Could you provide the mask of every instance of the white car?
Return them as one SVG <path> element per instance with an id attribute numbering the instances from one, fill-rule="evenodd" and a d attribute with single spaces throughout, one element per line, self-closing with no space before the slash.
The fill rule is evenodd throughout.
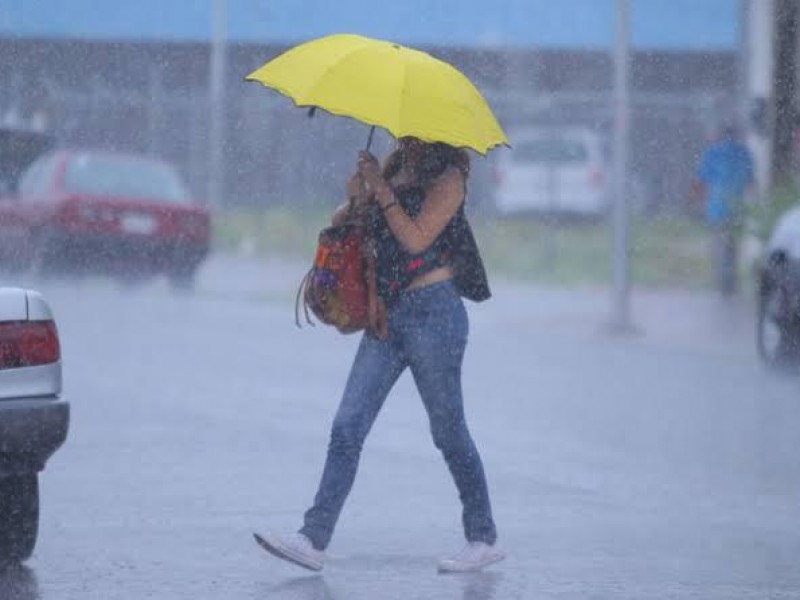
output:
<path id="1" fill-rule="evenodd" d="M 498 151 L 494 171 L 494 207 L 500 215 L 527 213 L 559 216 L 602 217 L 608 209 L 608 179 L 600 135 L 587 128 L 571 128 L 551 129 L 535 128 L 513 131 L 508 135 L 513 148 Z"/>
<path id="2" fill-rule="evenodd" d="M 62 379 L 60 344 L 58 333 L 49 305 L 39 292 L 18 288 L 0 287 L 0 563 L 23 561 L 31 555 L 35 545 L 38 531 L 39 509 L 38 473 L 44 469 L 46 462 L 66 439 L 69 422 L 69 403 L 61 397 Z"/>
<path id="3" fill-rule="evenodd" d="M 769 366 L 787 366 L 793 364 L 800 364 L 800 206 L 788 211 L 780 218 L 771 235 L 759 266 L 759 289 L 757 347 L 762 360 Z"/>

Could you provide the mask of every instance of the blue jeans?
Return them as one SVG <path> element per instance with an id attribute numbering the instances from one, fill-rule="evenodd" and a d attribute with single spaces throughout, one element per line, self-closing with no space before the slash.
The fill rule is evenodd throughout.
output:
<path id="1" fill-rule="evenodd" d="M 354 482 L 363 443 L 391 389 L 403 371 L 409 367 L 428 415 L 434 444 L 442 453 L 455 482 L 463 507 L 462 520 L 467 540 L 494 543 L 496 536 L 486 480 L 481 459 L 469 432 L 464 415 L 461 384 L 461 367 L 468 334 L 468 317 L 460 296 L 450 280 L 420 288 L 404 291 L 389 311 L 389 336 L 385 341 L 365 333 L 360 343 L 332 429 L 325 465 L 313 506 L 305 513 L 304 524 L 300 531 L 308 537 L 316 549 L 323 550 L 328 545 L 342 508 Z"/>

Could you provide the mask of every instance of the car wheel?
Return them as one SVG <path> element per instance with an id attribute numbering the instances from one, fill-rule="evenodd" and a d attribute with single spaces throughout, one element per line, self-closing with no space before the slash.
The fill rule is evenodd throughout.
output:
<path id="1" fill-rule="evenodd" d="M 42 277 L 50 275 L 56 270 L 57 262 L 60 256 L 56 242 L 52 234 L 46 230 L 39 230 L 34 233 L 32 237 L 32 243 L 28 265 L 32 274 L 38 277 Z"/>
<path id="2" fill-rule="evenodd" d="M 29 558 L 33 551 L 38 533 L 39 505 L 38 475 L 31 475 L 13 476 L 0 478 L 0 561 L 20 562 Z"/>
<path id="3" fill-rule="evenodd" d="M 171 270 L 167 275 L 167 277 L 172 288 L 179 291 L 193 291 L 195 286 L 196 274 L 196 267 L 180 267 Z"/>
<path id="4" fill-rule="evenodd" d="M 13 275 L 20 275 L 25 273 L 28 267 L 29 261 L 27 250 L 27 243 L 24 239 L 14 239 L 14 244 L 3 256 L 2 265 L 6 273 Z"/>
<path id="5" fill-rule="evenodd" d="M 786 366 L 796 358 L 800 349 L 800 337 L 788 311 L 788 300 L 787 293 L 784 287 L 779 284 L 767 287 L 760 297 L 757 325 L 757 332 L 758 350 L 762 359 L 767 365 L 775 367 Z"/>

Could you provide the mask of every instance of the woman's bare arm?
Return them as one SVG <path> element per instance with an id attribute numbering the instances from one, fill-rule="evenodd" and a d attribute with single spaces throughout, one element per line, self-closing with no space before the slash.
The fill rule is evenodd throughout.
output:
<path id="1" fill-rule="evenodd" d="M 376 190 L 375 201 L 379 204 L 392 233 L 401 245 L 411 254 L 417 254 L 425 251 L 430 247 L 457 212 L 464 200 L 465 192 L 464 176 L 458 169 L 451 167 L 438 177 L 426 191 L 423 205 L 420 212 L 415 218 L 411 218 L 401 207 L 388 184 Z"/>

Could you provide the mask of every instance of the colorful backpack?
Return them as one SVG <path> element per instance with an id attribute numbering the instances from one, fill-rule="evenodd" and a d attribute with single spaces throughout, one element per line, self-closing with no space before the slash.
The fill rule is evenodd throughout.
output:
<path id="1" fill-rule="evenodd" d="M 319 233 L 317 248 L 313 265 L 303 279 L 298 290 L 295 306 L 295 318 L 297 325 L 301 326 L 299 305 L 302 296 L 306 322 L 313 325 L 308 309 L 322 322 L 334 326 L 342 333 L 351 333 L 375 327 L 379 308 L 377 285 L 375 245 L 366 225 L 351 221 L 325 228 Z"/>

